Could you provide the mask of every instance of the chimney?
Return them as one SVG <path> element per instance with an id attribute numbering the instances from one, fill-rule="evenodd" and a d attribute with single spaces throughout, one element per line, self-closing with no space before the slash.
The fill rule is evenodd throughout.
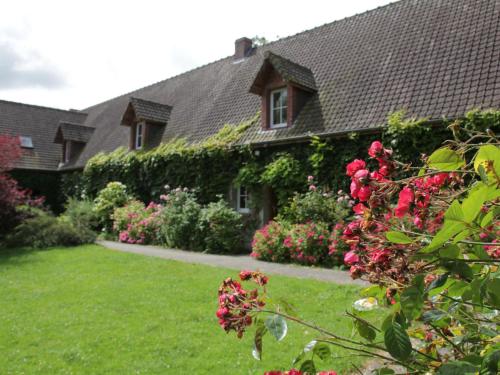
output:
<path id="1" fill-rule="evenodd" d="M 235 49 L 234 60 L 240 60 L 248 56 L 250 53 L 252 49 L 252 40 L 246 37 L 242 37 L 244 38 L 237 39 L 235 42 Z"/>

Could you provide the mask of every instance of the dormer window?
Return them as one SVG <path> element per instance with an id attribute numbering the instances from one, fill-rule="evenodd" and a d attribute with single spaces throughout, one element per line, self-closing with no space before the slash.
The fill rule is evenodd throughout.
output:
<path id="1" fill-rule="evenodd" d="M 62 165 L 71 163 L 77 160 L 86 145 L 89 141 L 95 129 L 91 127 L 80 124 L 62 121 L 59 124 L 54 141 L 56 143 L 62 145 L 62 157 L 61 159 Z"/>
<path id="2" fill-rule="evenodd" d="M 138 150 L 142 149 L 143 143 L 143 131 L 144 127 L 143 123 L 138 123 L 136 126 L 135 145 L 135 149 Z"/>
<path id="3" fill-rule="evenodd" d="M 121 125 L 130 127 L 130 133 L 129 150 L 151 149 L 159 145 L 162 139 L 164 131 L 169 119 L 172 108 L 171 106 L 142 99 L 131 97 L 121 120 Z"/>
<path id="4" fill-rule="evenodd" d="M 296 120 L 300 111 L 313 95 L 316 95 L 317 90 L 313 73 L 310 69 L 284 58 L 269 51 L 264 52 L 264 60 L 254 79 L 249 91 L 252 93 L 260 96 L 262 105 L 261 109 L 262 131 L 270 130 L 283 129 L 293 126 Z"/>
<path id="5" fill-rule="evenodd" d="M 270 128 L 279 128 L 288 126 L 287 125 L 288 96 L 286 87 L 271 91 L 270 96 Z"/>

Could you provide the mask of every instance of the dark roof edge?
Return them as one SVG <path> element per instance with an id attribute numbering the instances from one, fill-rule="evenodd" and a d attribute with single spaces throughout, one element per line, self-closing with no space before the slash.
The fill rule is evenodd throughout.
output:
<path id="1" fill-rule="evenodd" d="M 389 3 L 372 9 L 336 20 L 308 29 L 302 31 L 276 40 L 268 43 L 263 46 L 261 46 L 266 48 L 276 43 L 293 38 L 312 31 L 315 31 L 333 24 L 343 22 L 350 19 L 364 16 L 369 13 L 379 11 L 382 9 L 400 4 L 412 0 L 396 0 Z M 139 91 L 153 87 L 156 85 L 164 83 L 168 81 L 193 72 L 224 60 L 229 59 L 233 60 L 233 55 L 227 56 L 202 65 L 159 81 L 153 83 L 114 97 L 86 108 L 81 111 L 86 111 L 122 97 L 131 96 Z M 255 47 L 256 50 L 262 47 Z"/>
<path id="2" fill-rule="evenodd" d="M 18 102 L 1 99 L 0 98 L 0 102 L 17 105 L 23 106 L 34 107 L 34 108 L 50 110 L 63 112 L 68 113 L 84 115 L 89 115 L 86 112 L 78 110 L 68 110 L 57 108 L 32 104 Z"/>

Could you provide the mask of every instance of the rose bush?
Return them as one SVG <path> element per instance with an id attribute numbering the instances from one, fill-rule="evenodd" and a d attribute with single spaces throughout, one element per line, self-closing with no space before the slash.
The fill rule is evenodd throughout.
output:
<path id="1" fill-rule="evenodd" d="M 427 157 L 423 155 L 421 169 L 392 160 L 392 151 L 376 140 L 370 147 L 367 154 L 379 165 L 376 170 L 366 167 L 372 163 L 358 159 L 347 165 L 346 172 L 351 179 L 350 196 L 358 202 L 353 208 L 355 219 L 336 227 L 333 246 L 349 248 L 344 257 L 354 278 L 363 278 L 375 284 L 361 293 L 364 299 L 357 302 L 347 314 L 352 317 L 357 331 L 357 337 L 341 337 L 330 331 L 283 312 L 283 307 L 254 307 L 246 313 L 259 320 L 258 314 L 273 314 L 266 319 L 273 323 L 256 327 L 254 352 L 262 349 L 262 336 L 267 328 L 278 340 L 286 336 L 286 320 L 292 320 L 317 331 L 320 336 L 307 351 L 328 352 L 330 344 L 381 360 L 380 374 L 394 374 L 396 370 L 384 366 L 399 365 L 408 373 L 465 374 L 469 373 L 498 374 L 500 358 L 499 326 L 500 294 L 499 224 L 500 186 L 500 143 L 492 131 L 481 133 L 455 123 L 451 126 L 455 138 Z M 316 373 L 313 358 L 307 359 L 305 351 L 294 361 L 303 373 Z M 364 311 L 377 308 L 386 316 L 381 325 L 370 321 Z M 469 139 L 461 139 L 465 133 Z"/>
<path id="2" fill-rule="evenodd" d="M 118 233 L 118 238 L 120 242 L 144 244 L 158 243 L 158 233 L 161 223 L 160 218 L 162 206 L 152 202 L 146 207 L 143 203 L 136 200 L 131 200 L 125 206 L 115 209 L 113 216 L 114 221 L 113 226 L 114 231 Z"/>

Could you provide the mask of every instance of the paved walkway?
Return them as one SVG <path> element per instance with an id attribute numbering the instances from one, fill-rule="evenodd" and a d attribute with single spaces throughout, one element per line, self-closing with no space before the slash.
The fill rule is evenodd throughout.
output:
<path id="1" fill-rule="evenodd" d="M 135 245 L 109 241 L 98 241 L 99 244 L 107 248 L 114 250 L 180 261 L 190 263 L 202 264 L 239 270 L 247 269 L 250 270 L 259 270 L 265 273 L 272 274 L 277 274 L 301 278 L 315 279 L 340 284 L 363 285 L 368 285 L 364 282 L 359 280 L 352 280 L 348 272 L 344 271 L 307 267 L 296 265 L 281 264 L 259 261 L 247 255 L 233 256 L 208 254 L 156 247 L 157 246 Z"/>

